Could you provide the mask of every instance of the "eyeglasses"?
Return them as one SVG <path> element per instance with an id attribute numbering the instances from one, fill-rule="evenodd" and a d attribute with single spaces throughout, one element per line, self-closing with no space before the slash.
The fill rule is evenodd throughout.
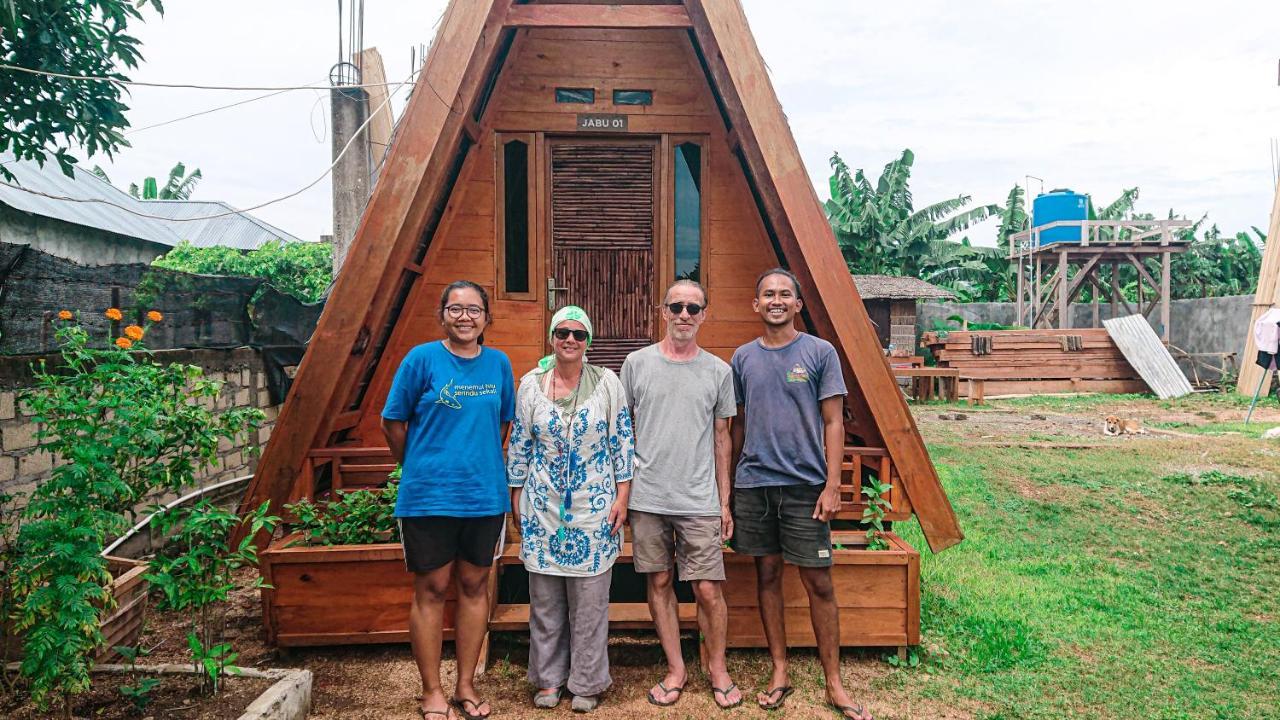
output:
<path id="1" fill-rule="evenodd" d="M 694 303 L 673 302 L 666 305 L 666 307 L 672 315 L 678 316 L 687 309 L 688 313 L 691 317 L 698 316 L 705 308 L 701 305 Z"/>
<path id="2" fill-rule="evenodd" d="M 589 334 L 586 330 L 580 329 L 557 328 L 553 332 L 553 336 L 558 340 L 564 340 L 572 335 L 575 340 L 579 342 L 584 342 L 588 339 Z"/>
<path id="3" fill-rule="evenodd" d="M 451 318 L 457 319 L 462 317 L 464 313 L 471 319 L 478 319 L 484 312 L 484 308 L 474 305 L 465 306 L 455 304 L 444 307 L 445 310 Z"/>

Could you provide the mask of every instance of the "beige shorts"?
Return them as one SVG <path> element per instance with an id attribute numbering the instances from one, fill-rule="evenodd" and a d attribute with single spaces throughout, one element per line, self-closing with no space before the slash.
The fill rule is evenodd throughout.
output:
<path id="1" fill-rule="evenodd" d="M 725 577 L 721 536 L 721 518 L 717 516 L 670 516 L 631 510 L 629 516 L 632 532 L 634 570 L 640 573 L 671 571 L 673 556 L 680 580 L 702 580 L 723 581 Z"/>

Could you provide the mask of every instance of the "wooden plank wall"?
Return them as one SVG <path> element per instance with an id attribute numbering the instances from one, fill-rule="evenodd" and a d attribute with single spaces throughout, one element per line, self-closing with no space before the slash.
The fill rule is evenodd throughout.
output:
<path id="1" fill-rule="evenodd" d="M 481 127 L 481 142 L 470 154 L 425 262 L 424 274 L 413 290 L 371 385 L 353 441 L 370 445 L 383 445 L 378 419 L 395 370 L 410 348 L 442 336 L 436 312 L 442 287 L 459 278 L 474 280 L 490 292 L 495 321 L 486 334 L 486 343 L 509 354 L 517 377 L 526 373 L 545 352 L 546 288 L 545 186 L 539 189 L 532 219 L 535 250 L 533 300 L 502 300 L 496 292 L 496 237 L 495 132 L 527 132 L 574 135 L 577 112 L 629 114 L 629 135 L 670 135 L 662 146 L 661 180 L 664 196 L 671 197 L 670 156 L 674 142 L 702 139 L 704 156 L 703 213 L 703 280 L 710 298 L 709 316 L 700 333 L 701 344 L 727 361 L 736 347 L 759 336 L 759 317 L 750 309 L 757 274 L 778 264 L 738 160 L 731 154 L 724 126 L 687 34 L 678 30 L 613 30 L 540 28 L 520 31 Z M 647 89 L 655 93 L 652 106 L 616 106 L 611 103 L 613 89 Z M 555 87 L 590 87 L 596 90 L 595 105 L 554 103 Z M 534 151 L 537 170 L 530 182 L 544 186 L 545 142 L 537 142 Z M 673 258 L 658 257 L 661 277 L 673 277 Z M 670 236 L 670 217 L 660 222 L 659 237 Z"/>

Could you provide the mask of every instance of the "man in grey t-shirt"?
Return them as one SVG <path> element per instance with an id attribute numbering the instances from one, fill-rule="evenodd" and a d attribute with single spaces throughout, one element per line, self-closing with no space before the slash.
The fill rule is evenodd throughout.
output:
<path id="1" fill-rule="evenodd" d="M 724 709 L 740 705 L 743 695 L 728 675 L 725 659 L 727 609 L 720 586 L 725 578 L 722 543 L 732 537 L 733 521 L 729 506 L 729 459 L 731 444 L 728 419 L 737 413 L 730 367 L 723 360 L 698 347 L 695 336 L 706 315 L 707 295 L 695 281 L 682 280 L 668 288 L 662 310 L 667 335 L 658 343 L 629 354 L 622 368 L 621 378 L 631 406 L 635 428 L 635 467 L 629 504 L 634 568 L 647 576 L 648 601 L 669 668 L 665 676 L 647 695 L 653 705 L 670 706 L 679 700 L 688 677 L 681 651 L 677 601 L 673 589 L 673 559 L 681 580 L 690 581 L 698 604 L 715 703 Z"/>
<path id="2" fill-rule="evenodd" d="M 839 663 L 840 641 L 839 619 L 830 568 L 832 560 L 829 520 L 841 510 L 840 485 L 844 438 L 843 401 L 846 390 L 838 353 L 830 342 L 798 331 L 793 321 L 803 306 L 799 282 L 791 272 L 777 267 L 759 276 L 753 307 L 762 319 L 761 337 L 738 348 L 731 359 L 740 412 L 732 427 L 735 464 L 733 508 L 738 530 L 732 544 L 737 553 L 755 558 L 758 604 L 773 666 L 769 689 L 756 697 L 762 709 L 778 709 L 792 691 L 788 671 L 782 581 L 784 562 L 796 566 L 809 601 L 811 621 L 824 674 L 827 704 L 847 720 L 872 720 L 864 708 L 853 703 L 842 684 Z"/>

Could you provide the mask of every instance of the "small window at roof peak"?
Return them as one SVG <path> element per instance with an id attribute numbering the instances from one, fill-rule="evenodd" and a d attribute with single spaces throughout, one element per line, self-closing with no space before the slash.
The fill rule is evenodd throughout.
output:
<path id="1" fill-rule="evenodd" d="M 555 88 L 555 103 L 564 103 L 593 104 L 595 101 L 595 90 L 592 88 Z"/>
<path id="2" fill-rule="evenodd" d="M 618 89 L 613 91 L 613 101 L 615 105 L 635 105 L 648 106 L 653 104 L 653 90 L 629 89 Z"/>

